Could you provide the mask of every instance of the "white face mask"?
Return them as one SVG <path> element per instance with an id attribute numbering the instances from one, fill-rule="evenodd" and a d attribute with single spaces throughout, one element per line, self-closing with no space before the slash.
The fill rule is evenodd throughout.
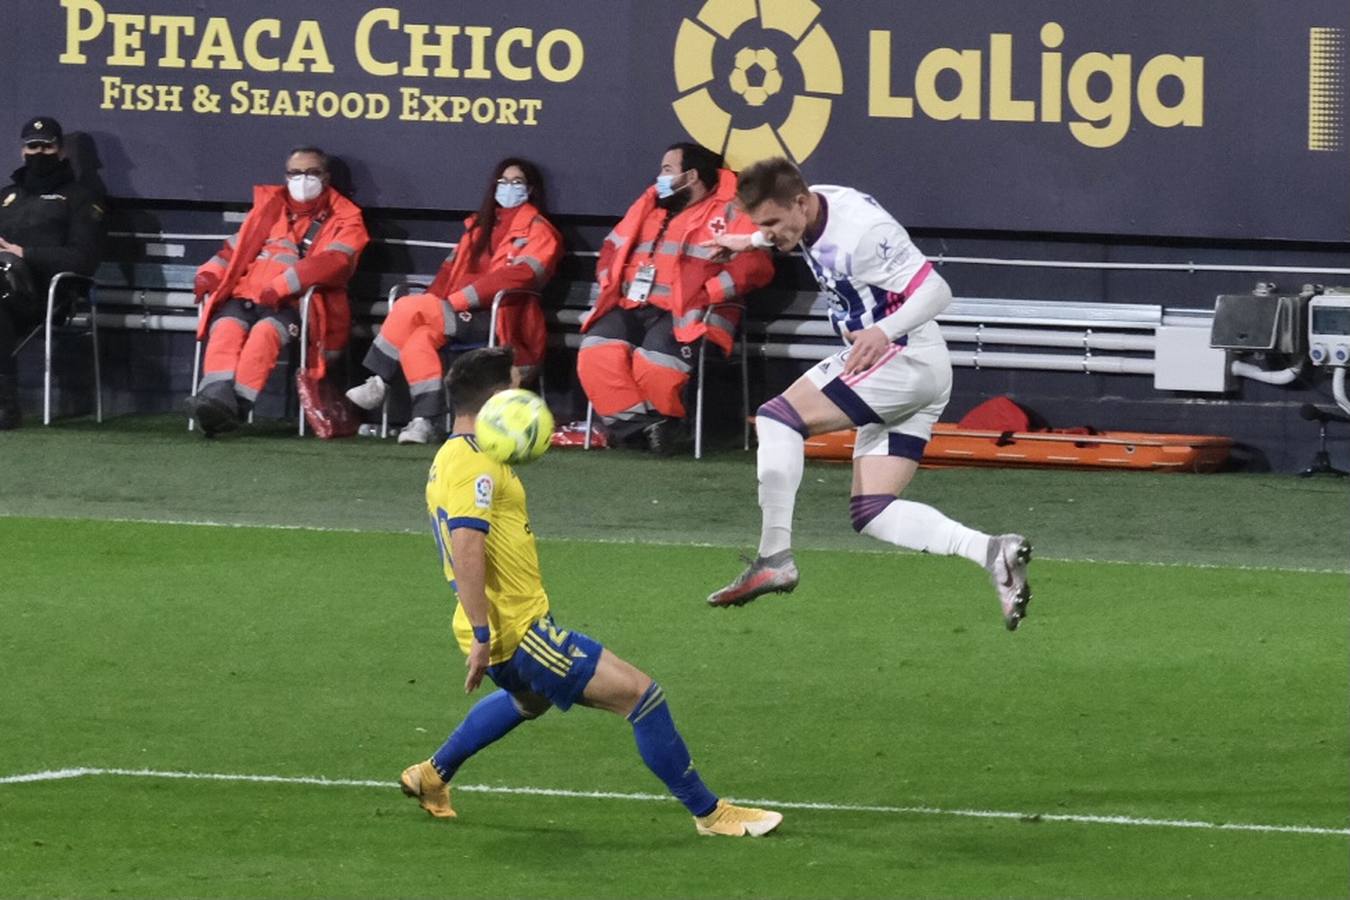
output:
<path id="1" fill-rule="evenodd" d="M 323 179 L 319 176 L 305 174 L 301 175 L 288 176 L 287 185 L 290 195 L 296 202 L 305 203 L 312 201 L 320 195 L 324 188 Z"/>
<path id="2" fill-rule="evenodd" d="M 498 183 L 495 192 L 496 203 L 505 208 L 515 208 L 523 204 L 528 197 L 529 189 L 527 185 L 510 183 L 504 184 Z"/>

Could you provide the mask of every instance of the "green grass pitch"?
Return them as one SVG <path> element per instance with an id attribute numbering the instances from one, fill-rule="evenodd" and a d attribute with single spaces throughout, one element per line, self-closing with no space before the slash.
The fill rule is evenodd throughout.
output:
<path id="1" fill-rule="evenodd" d="M 735 573 L 755 534 L 753 462 L 743 453 L 658 462 L 625 453 L 556 453 L 523 471 L 549 589 L 560 624 L 588 632 L 659 679 L 705 780 L 725 796 L 784 804 L 784 826 L 763 841 L 698 839 L 687 816 L 642 765 L 622 719 L 582 708 L 527 724 L 460 770 L 456 822 L 433 822 L 396 790 L 398 770 L 433 751 L 470 705 L 420 496 L 430 450 L 370 441 L 295 441 L 275 431 L 207 444 L 166 419 L 27 430 L 0 437 L 0 896 L 310 897 L 1345 896 L 1350 889 L 1350 618 L 1345 540 L 1350 516 L 1344 485 L 1262 476 L 1163 476 L 1090 473 L 922 471 L 911 493 L 978 527 L 1026 529 L 1037 545 L 1031 617 L 1017 634 L 1005 633 L 984 573 L 964 561 L 885 551 L 847 529 L 847 469 L 809 465 L 799 510 L 801 588 L 736 610 L 708 610 L 701 598 Z M 105 773 L 24 781 L 14 777 L 77 768 L 293 778 L 242 782 Z"/>

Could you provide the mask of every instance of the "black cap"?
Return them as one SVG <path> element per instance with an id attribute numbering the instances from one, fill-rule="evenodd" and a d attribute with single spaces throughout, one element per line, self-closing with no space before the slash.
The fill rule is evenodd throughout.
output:
<path id="1" fill-rule="evenodd" d="M 26 122 L 23 126 L 20 139 L 25 142 L 36 141 L 45 141 L 60 144 L 63 137 L 63 133 L 60 123 L 53 118 L 45 116 L 38 116 Z"/>

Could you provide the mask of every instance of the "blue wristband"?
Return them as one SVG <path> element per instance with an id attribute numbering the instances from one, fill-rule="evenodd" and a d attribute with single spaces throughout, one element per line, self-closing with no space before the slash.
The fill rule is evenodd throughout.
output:
<path id="1" fill-rule="evenodd" d="M 472 629 L 474 638 L 478 643 L 490 644 L 490 627 L 485 625 L 483 626 L 473 626 Z"/>

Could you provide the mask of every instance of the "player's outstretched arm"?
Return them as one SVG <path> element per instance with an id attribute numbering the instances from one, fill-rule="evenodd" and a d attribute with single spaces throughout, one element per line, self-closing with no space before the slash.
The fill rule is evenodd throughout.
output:
<path id="1" fill-rule="evenodd" d="M 701 243 L 700 248 L 715 251 L 713 261 L 719 263 L 726 263 L 735 255 L 764 245 L 754 243 L 754 234 L 759 232 L 747 233 L 736 233 L 724 232 L 712 239 Z"/>
<path id="2" fill-rule="evenodd" d="M 472 693 L 481 683 L 489 663 L 490 640 L 479 640 L 479 635 L 487 635 L 489 620 L 489 604 L 485 590 L 486 556 L 486 534 L 474 528 L 462 527 L 451 530 L 451 557 L 454 561 L 455 583 L 459 601 L 475 631 L 475 638 L 466 661 L 465 693 Z"/>

